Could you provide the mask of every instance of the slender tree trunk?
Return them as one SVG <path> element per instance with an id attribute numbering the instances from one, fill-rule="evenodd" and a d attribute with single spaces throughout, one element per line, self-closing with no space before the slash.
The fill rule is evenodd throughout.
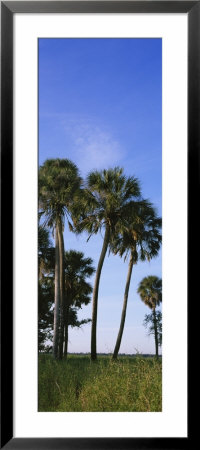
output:
<path id="1" fill-rule="evenodd" d="M 128 300 L 128 296 L 131 278 L 134 261 L 132 253 L 130 259 L 129 264 L 127 277 L 124 295 L 123 309 L 122 310 L 120 326 L 119 330 L 115 347 L 113 355 L 113 359 L 115 359 L 117 358 L 121 343 L 125 322 L 127 305 Z"/>
<path id="2" fill-rule="evenodd" d="M 93 292 L 93 300 L 92 319 L 91 340 L 91 358 L 92 360 L 96 360 L 97 356 L 96 349 L 96 337 L 97 317 L 98 295 L 100 277 L 103 264 L 108 246 L 109 243 L 110 229 L 109 225 L 106 225 L 106 228 L 104 238 L 103 245 L 99 261 L 97 268 L 96 275 Z"/>
<path id="3" fill-rule="evenodd" d="M 58 227 L 56 225 L 55 236 L 55 296 L 54 317 L 54 325 L 53 346 L 53 355 L 55 359 L 58 358 L 58 353 L 59 333 L 59 319 L 60 299 L 60 271 L 59 250 L 58 231 Z"/>
<path id="4" fill-rule="evenodd" d="M 154 328 L 155 343 L 155 347 L 156 357 L 158 357 L 158 338 L 157 325 L 156 312 L 154 307 L 153 312 Z"/>
<path id="5" fill-rule="evenodd" d="M 64 332 L 64 243 L 61 218 L 58 223 L 58 230 L 59 250 L 60 271 L 60 324 L 59 343 L 59 359 L 62 359 L 63 355 Z"/>
<path id="6" fill-rule="evenodd" d="M 68 348 L 68 328 L 69 324 L 68 326 L 69 318 L 69 307 L 70 306 L 66 305 L 65 314 L 65 323 L 64 328 L 65 326 L 65 331 L 64 348 L 64 354 L 65 358 L 67 358 Z"/>

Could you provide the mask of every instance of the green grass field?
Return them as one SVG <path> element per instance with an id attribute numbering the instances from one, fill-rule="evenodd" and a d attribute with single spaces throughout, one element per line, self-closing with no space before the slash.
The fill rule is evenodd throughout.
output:
<path id="1" fill-rule="evenodd" d="M 161 357 L 157 361 L 154 357 L 130 356 L 120 356 L 117 361 L 112 361 L 111 356 L 100 356 L 96 362 L 91 362 L 89 356 L 69 355 L 67 360 L 57 361 L 53 360 L 51 355 L 40 354 L 38 362 L 38 411 L 77 412 L 83 411 L 100 412 L 121 412 L 125 411 L 134 412 L 154 412 L 162 410 L 162 364 Z"/>

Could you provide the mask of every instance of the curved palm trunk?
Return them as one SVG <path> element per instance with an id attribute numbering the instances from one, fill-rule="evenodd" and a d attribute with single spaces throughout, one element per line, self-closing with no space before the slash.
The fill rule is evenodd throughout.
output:
<path id="1" fill-rule="evenodd" d="M 131 254 L 130 260 L 129 263 L 128 273 L 126 283 L 124 295 L 124 300 L 123 307 L 122 311 L 121 318 L 120 326 L 116 343 L 113 355 L 113 359 L 116 359 L 118 355 L 119 350 L 123 333 L 125 323 L 127 304 L 128 300 L 128 296 L 131 278 L 133 265 L 134 263 L 133 255 Z"/>
<path id="2" fill-rule="evenodd" d="M 92 319 L 91 340 L 91 358 L 92 360 L 96 360 L 97 356 L 96 351 L 96 337 L 97 317 L 98 295 L 100 277 L 103 264 L 108 246 L 109 242 L 110 230 L 110 228 L 107 224 L 104 237 L 103 245 L 99 261 L 97 268 L 96 275 L 93 292 L 93 300 Z"/>
<path id="3" fill-rule="evenodd" d="M 63 351 L 64 333 L 64 243 L 61 218 L 58 222 L 58 232 L 59 248 L 59 252 L 60 272 L 60 323 L 59 342 L 59 359 L 62 359 L 63 355 Z"/>
<path id="4" fill-rule="evenodd" d="M 64 329 L 65 333 L 64 340 L 64 355 L 67 359 L 68 347 L 68 330 L 69 314 L 69 307 L 67 303 L 65 310 L 65 320 Z"/>
<path id="5" fill-rule="evenodd" d="M 155 347 L 156 357 L 158 357 L 158 338 L 157 323 L 155 308 L 153 310 L 154 329 L 155 343 Z"/>
<path id="6" fill-rule="evenodd" d="M 56 225 L 55 236 L 55 296 L 54 317 L 54 325 L 53 346 L 53 355 L 55 359 L 58 357 L 58 353 L 59 333 L 59 319 L 60 299 L 60 271 L 59 250 L 59 245 L 58 232 L 58 228 Z"/>

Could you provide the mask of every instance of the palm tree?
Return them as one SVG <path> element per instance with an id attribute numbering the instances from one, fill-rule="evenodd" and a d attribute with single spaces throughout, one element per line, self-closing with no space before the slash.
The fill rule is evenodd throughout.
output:
<path id="1" fill-rule="evenodd" d="M 49 344 L 52 339 L 53 321 L 53 313 L 52 308 L 54 300 L 54 281 L 55 259 L 55 249 L 52 245 L 49 236 L 49 231 L 43 227 L 39 225 L 38 234 L 38 267 L 39 271 L 38 288 L 38 347 L 39 351 L 43 350 L 47 351 L 52 348 Z M 67 353 L 68 333 L 68 327 L 79 327 L 91 321 L 91 319 L 78 320 L 78 311 L 83 305 L 87 305 L 91 300 L 90 296 L 92 291 L 92 288 L 87 279 L 94 273 L 93 262 L 91 258 L 84 257 L 84 253 L 71 250 L 65 253 L 65 293 L 64 312 L 67 306 L 67 322 L 64 315 L 65 341 L 65 353 Z"/>
<path id="2" fill-rule="evenodd" d="M 141 300 L 152 310 L 154 323 L 155 348 L 156 352 L 156 357 L 158 357 L 158 347 L 159 343 L 157 326 L 156 313 L 156 307 L 159 306 L 162 301 L 162 279 L 156 276 L 150 276 L 143 278 L 138 287 L 138 291 L 137 291 L 140 296 Z"/>
<path id="3" fill-rule="evenodd" d="M 70 321 L 69 313 L 73 311 L 75 312 L 83 306 L 81 305 L 86 305 L 91 301 L 90 295 L 92 291 L 92 288 L 87 279 L 92 276 L 95 270 L 93 266 L 93 260 L 88 257 L 84 257 L 83 252 L 75 251 L 76 250 L 71 250 L 65 253 L 65 292 L 64 315 L 64 355 L 67 356 L 68 340 L 68 326 Z M 80 322 L 82 323 L 86 323 L 90 320 Z"/>
<path id="4" fill-rule="evenodd" d="M 111 250 L 114 254 L 118 253 L 121 257 L 125 255 L 124 260 L 130 255 L 127 278 L 125 288 L 123 305 L 119 330 L 113 355 L 113 359 L 117 358 L 121 343 L 125 322 L 128 298 L 129 290 L 133 267 L 139 260 L 143 261 L 147 260 L 150 261 L 153 257 L 157 256 L 160 247 L 161 239 L 160 229 L 161 227 L 161 219 L 157 215 L 152 205 L 148 201 L 142 200 L 137 206 L 129 217 L 125 219 L 118 234 L 114 238 L 111 244 Z"/>
<path id="5" fill-rule="evenodd" d="M 81 184 L 81 180 L 76 165 L 68 159 L 47 159 L 43 165 L 39 169 L 39 203 L 40 215 L 44 215 L 44 224 L 53 229 L 55 241 L 55 296 L 53 352 L 55 358 L 62 358 L 63 350 L 63 334 L 64 330 L 63 317 L 64 289 L 64 246 L 63 233 L 65 218 L 66 215 L 69 226 L 71 226 L 70 217 L 71 219 L 71 210 L 73 203 Z"/>
<path id="6" fill-rule="evenodd" d="M 104 229 L 104 235 L 103 244 L 96 272 L 96 276 L 94 285 L 93 294 L 92 324 L 91 337 L 91 359 L 95 360 L 97 356 L 96 349 L 97 305 L 98 307 L 98 294 L 100 278 L 103 264 L 110 240 L 116 228 L 125 218 L 140 199 L 140 189 L 138 180 L 134 177 L 126 177 L 123 172 L 122 168 L 117 167 L 107 170 L 91 172 L 87 178 L 87 183 L 83 200 L 84 204 L 84 213 L 77 224 L 76 229 L 79 232 L 85 229 L 89 234 L 89 239 L 91 235 L 96 234 Z"/>

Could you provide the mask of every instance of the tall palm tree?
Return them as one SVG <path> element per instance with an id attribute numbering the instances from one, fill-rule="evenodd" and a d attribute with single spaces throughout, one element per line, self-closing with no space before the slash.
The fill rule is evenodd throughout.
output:
<path id="1" fill-rule="evenodd" d="M 125 255 L 125 261 L 129 254 L 130 255 L 127 278 L 125 288 L 123 305 L 119 330 L 113 355 L 113 359 L 117 358 L 121 343 L 125 322 L 128 298 L 129 290 L 133 267 L 139 260 L 143 261 L 147 260 L 150 261 L 153 257 L 157 256 L 160 247 L 161 239 L 160 229 L 161 227 L 161 219 L 157 215 L 152 205 L 144 200 L 140 202 L 127 219 L 125 219 L 118 234 L 114 238 L 110 246 L 111 250 L 115 255 L 117 253 L 121 256 Z"/>
<path id="2" fill-rule="evenodd" d="M 83 252 L 75 251 L 76 250 L 71 250 L 65 253 L 65 292 L 64 315 L 64 353 L 65 357 L 67 356 L 68 340 L 68 333 L 69 317 L 70 311 L 73 307 L 76 310 L 82 308 L 82 305 L 86 305 L 91 301 L 90 295 L 92 291 L 92 288 L 87 279 L 92 276 L 95 270 L 93 266 L 93 260 L 88 257 L 84 257 Z"/>
<path id="3" fill-rule="evenodd" d="M 156 307 L 159 306 L 162 301 L 162 279 L 156 276 L 149 276 L 144 278 L 143 278 L 138 287 L 137 291 L 140 296 L 141 300 L 152 310 L 154 323 L 155 348 L 156 352 L 156 357 L 158 357 L 158 349 L 159 343 L 157 326 L 156 311 Z"/>
<path id="4" fill-rule="evenodd" d="M 87 230 L 90 236 L 104 230 L 104 235 L 103 244 L 97 268 L 93 291 L 92 327 L 91 334 L 91 360 L 97 359 L 96 344 L 97 313 L 98 301 L 98 294 L 100 278 L 103 264 L 110 240 L 116 228 L 125 218 L 140 199 L 140 189 L 138 180 L 134 177 L 126 177 L 123 172 L 123 168 L 115 167 L 116 168 L 100 171 L 96 171 L 92 172 L 88 175 L 84 198 L 85 206 L 84 214 L 80 219 L 77 225 L 77 231 Z"/>
<path id="5" fill-rule="evenodd" d="M 40 215 L 44 215 L 44 224 L 53 229 L 55 241 L 55 296 L 53 352 L 55 358 L 62 358 L 63 350 L 63 334 L 64 330 L 63 315 L 64 293 L 64 246 L 63 233 L 65 218 L 66 216 L 69 226 L 71 226 L 71 209 L 81 185 L 81 180 L 76 165 L 68 159 L 47 159 L 43 165 L 39 169 L 39 203 Z"/>

